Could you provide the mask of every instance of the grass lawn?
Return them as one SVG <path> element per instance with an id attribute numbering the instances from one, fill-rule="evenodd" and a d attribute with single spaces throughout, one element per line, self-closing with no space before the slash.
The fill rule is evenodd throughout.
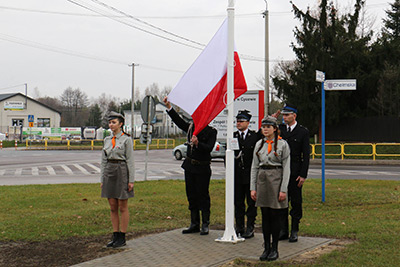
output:
<path id="1" fill-rule="evenodd" d="M 312 265 L 327 266 L 397 266 L 400 261 L 400 181 L 328 180 L 326 187 L 326 202 L 321 204 L 321 185 L 319 180 L 309 179 L 303 189 L 304 207 L 304 217 L 301 223 L 301 235 L 349 239 L 356 241 L 343 250 L 338 250 L 320 257 Z M 106 235 L 112 232 L 107 201 L 99 197 L 100 191 L 99 184 L 69 184 L 59 185 L 0 186 L 0 242 L 17 241 L 39 241 L 63 239 L 73 237 Z M 135 198 L 129 200 L 131 219 L 129 232 L 153 231 L 179 228 L 188 226 L 188 213 L 183 180 L 135 182 Z M 212 206 L 211 225 L 224 224 L 224 181 L 212 180 L 210 187 Z M 265 263 L 255 263 L 235 260 L 235 266 L 254 266 L 285 265 L 285 262 Z M 261 224 L 261 216 L 258 215 L 257 224 Z"/>

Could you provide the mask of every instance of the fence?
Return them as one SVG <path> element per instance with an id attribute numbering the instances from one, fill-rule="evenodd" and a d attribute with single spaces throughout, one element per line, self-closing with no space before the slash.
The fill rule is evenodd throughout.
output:
<path id="1" fill-rule="evenodd" d="M 327 143 L 325 156 L 340 157 L 343 161 L 347 157 L 371 157 L 374 161 L 378 157 L 394 157 L 392 158 L 400 157 L 400 143 Z M 317 152 L 317 150 L 321 150 L 321 144 L 311 144 L 311 156 L 313 160 L 317 156 L 322 156 L 322 154 Z"/>
<path id="2" fill-rule="evenodd" d="M 103 140 L 64 140 L 60 141 L 50 140 L 27 140 L 25 141 L 27 149 L 40 149 L 44 148 L 45 150 L 52 149 L 64 149 L 71 150 L 88 149 L 93 150 L 98 149 L 102 149 L 103 144 Z M 153 139 L 149 147 L 151 149 L 167 149 L 175 147 L 175 139 Z M 142 149 L 146 149 L 146 144 L 141 144 L 140 141 L 135 139 L 134 142 L 134 149 L 137 150 Z"/>

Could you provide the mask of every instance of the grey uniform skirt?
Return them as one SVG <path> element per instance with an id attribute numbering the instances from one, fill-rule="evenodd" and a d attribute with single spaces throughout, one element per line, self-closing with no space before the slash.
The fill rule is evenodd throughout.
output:
<path id="1" fill-rule="evenodd" d="M 256 189 L 257 194 L 256 205 L 258 207 L 267 207 L 275 209 L 282 209 L 288 207 L 288 195 L 285 200 L 280 202 L 278 201 L 281 184 L 282 179 L 282 175 L 283 169 L 259 169 L 257 178 Z"/>
<path id="2" fill-rule="evenodd" d="M 107 162 L 104 171 L 104 175 L 103 184 L 101 192 L 101 197 L 106 198 L 127 199 L 135 196 L 133 190 L 128 193 L 128 189 L 129 175 L 127 165 L 125 161 L 121 161 L 117 162 Z"/>

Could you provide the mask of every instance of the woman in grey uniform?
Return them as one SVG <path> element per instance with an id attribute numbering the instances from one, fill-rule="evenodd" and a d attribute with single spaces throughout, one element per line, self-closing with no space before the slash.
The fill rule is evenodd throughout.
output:
<path id="1" fill-rule="evenodd" d="M 290 172 L 290 150 L 287 142 L 280 138 L 276 118 L 268 116 L 262 120 L 262 131 L 264 138 L 258 141 L 255 146 L 251 172 L 251 180 L 250 187 L 252 200 L 256 201 L 256 207 L 261 207 L 262 217 L 262 226 L 264 241 L 264 251 L 259 259 L 263 261 L 267 260 L 270 261 L 276 260 L 279 256 L 278 251 L 278 246 L 280 227 L 280 213 L 284 211 L 288 206 L 287 191 Z M 272 247 L 271 244 L 271 235 L 272 237 Z"/>
<path id="2" fill-rule="evenodd" d="M 111 219 L 113 230 L 113 237 L 106 247 L 121 247 L 126 245 L 125 236 L 128 226 L 129 221 L 128 198 L 134 197 L 134 171 L 133 148 L 133 144 L 129 135 L 123 132 L 122 127 L 124 123 L 124 118 L 121 114 L 112 111 L 109 115 L 108 120 L 109 127 L 112 131 L 112 135 L 105 138 L 102 154 L 101 169 L 101 197 L 108 199 L 111 211 Z"/>

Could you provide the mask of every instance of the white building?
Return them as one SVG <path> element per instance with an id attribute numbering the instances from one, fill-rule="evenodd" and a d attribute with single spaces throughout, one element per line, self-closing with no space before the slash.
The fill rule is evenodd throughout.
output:
<path id="1" fill-rule="evenodd" d="M 54 109 L 20 93 L 9 93 L 7 94 L 0 94 L 0 132 L 8 135 L 9 139 L 19 139 L 20 137 L 22 127 L 60 127 L 61 116 L 61 112 Z"/>

